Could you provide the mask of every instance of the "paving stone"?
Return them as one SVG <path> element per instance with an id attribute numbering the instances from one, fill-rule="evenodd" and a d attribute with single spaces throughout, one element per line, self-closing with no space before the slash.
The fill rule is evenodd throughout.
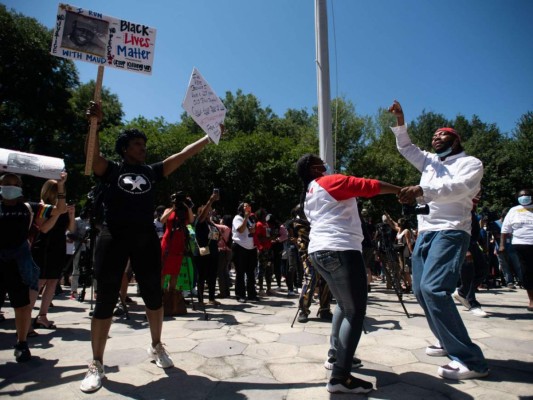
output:
<path id="1" fill-rule="evenodd" d="M 365 396 L 331 395 L 324 389 L 330 373 L 322 366 L 328 351 L 331 324 L 313 317 L 307 324 L 291 324 L 297 309 L 297 298 L 288 299 L 284 296 L 271 296 L 258 303 L 239 304 L 233 299 L 223 299 L 220 308 L 206 308 L 210 320 L 205 321 L 202 309 L 191 310 L 184 316 L 165 318 L 162 339 L 175 363 L 175 368 L 163 370 L 155 365 L 146 353 L 150 338 L 142 300 L 133 293 L 129 294 L 140 304 L 130 307 L 130 320 L 114 318 L 105 354 L 106 378 L 102 389 L 91 395 L 84 394 L 78 389 L 91 358 L 89 304 L 71 301 L 64 296 L 57 296 L 49 316 L 59 326 L 56 331 L 40 330 L 41 336 L 28 340 L 34 358 L 28 363 L 16 363 L 13 356 L 14 332 L 13 311 L 7 303 L 3 309 L 7 320 L 0 324 L 0 396 L 31 400 L 84 399 L 91 397 L 95 399 L 278 400 L 321 400 L 360 398 Z M 491 370 L 489 377 L 477 380 L 451 381 L 437 377 L 437 367 L 450 361 L 445 357 L 428 357 L 424 348 L 435 341 L 421 309 L 412 295 L 404 296 L 404 304 L 413 318 L 407 318 L 394 292 L 385 289 L 382 283 L 374 283 L 364 324 L 368 334 L 362 334 L 356 355 L 363 360 L 364 367 L 352 370 L 353 375 L 373 383 L 377 389 L 366 397 L 372 399 L 483 399 L 506 400 L 531 398 L 533 391 L 533 314 L 526 311 L 527 296 L 524 291 L 493 290 L 480 292 L 477 296 L 490 318 L 477 318 L 460 307 L 459 311 L 472 338 L 483 350 Z M 313 302 L 312 311 L 318 307 Z"/>

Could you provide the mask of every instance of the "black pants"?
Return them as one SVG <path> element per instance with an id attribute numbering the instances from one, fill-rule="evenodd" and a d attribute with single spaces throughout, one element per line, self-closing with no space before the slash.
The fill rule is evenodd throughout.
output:
<path id="1" fill-rule="evenodd" d="M 257 298 L 257 293 L 255 287 L 255 271 L 257 264 L 257 249 L 246 249 L 236 243 L 233 245 L 234 262 L 236 271 L 235 292 L 236 297 L 243 298 L 253 299 Z"/>
<path id="2" fill-rule="evenodd" d="M 517 254 L 520 261 L 522 271 L 523 279 L 523 285 L 524 289 L 529 290 L 533 290 L 533 245 L 517 244 L 513 244 L 514 249 Z"/>
<path id="3" fill-rule="evenodd" d="M 208 291 L 208 297 L 209 301 L 215 301 L 215 294 L 218 259 L 218 251 L 211 250 L 209 255 L 201 256 L 199 255 L 194 257 L 194 262 L 198 272 L 198 280 L 197 284 L 198 300 L 202 303 L 204 300 L 204 290 L 205 284 L 207 281 Z"/>

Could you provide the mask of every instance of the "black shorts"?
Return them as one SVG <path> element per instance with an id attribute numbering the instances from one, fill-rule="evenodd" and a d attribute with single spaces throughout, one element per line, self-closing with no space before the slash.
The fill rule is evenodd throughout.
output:
<path id="1" fill-rule="evenodd" d="M 139 286 L 142 297 L 147 308 L 154 311 L 162 306 L 161 274 L 161 251 L 160 242 L 154 229 L 141 232 L 130 232 L 112 235 L 108 229 L 104 228 L 98 236 L 96 244 L 94 270 L 97 287 L 96 309 L 94 314 L 96 318 L 109 318 L 117 301 L 124 271 L 129 260 Z"/>
<path id="2" fill-rule="evenodd" d="M 12 306 L 13 308 L 17 308 L 26 306 L 30 303 L 29 296 L 29 287 L 22 282 L 17 263 L 14 261 L 10 261 L 4 262 L 3 260 L 0 264 L 0 292 L 7 292 Z"/>

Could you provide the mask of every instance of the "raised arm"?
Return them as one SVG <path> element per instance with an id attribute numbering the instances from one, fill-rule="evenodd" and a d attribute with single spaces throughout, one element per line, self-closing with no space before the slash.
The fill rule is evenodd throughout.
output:
<path id="1" fill-rule="evenodd" d="M 211 142 L 210 138 L 207 135 L 188 145 L 184 148 L 178 153 L 174 154 L 163 161 L 163 174 L 165 177 L 170 175 L 186 161 L 201 151 L 207 144 Z M 222 123 L 220 126 L 222 136 L 224 133 L 224 126 Z"/>
<path id="2" fill-rule="evenodd" d="M 195 155 L 201 151 L 211 141 L 207 135 L 202 138 L 188 145 L 184 148 L 178 153 L 174 154 L 163 161 L 163 174 L 165 177 L 170 175 L 172 173 L 178 168 L 187 160 Z"/>

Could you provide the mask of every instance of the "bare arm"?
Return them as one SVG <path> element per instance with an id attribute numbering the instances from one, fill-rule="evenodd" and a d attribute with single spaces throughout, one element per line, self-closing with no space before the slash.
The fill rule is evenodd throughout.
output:
<path id="1" fill-rule="evenodd" d="M 67 230 L 71 232 L 75 232 L 76 231 L 75 212 L 75 206 L 73 205 L 69 205 L 68 207 L 67 205 L 67 210 L 69 218 L 69 223 L 67 227 Z"/>
<path id="2" fill-rule="evenodd" d="M 412 234 L 410 230 L 406 230 L 405 237 L 406 239 L 406 243 L 410 253 L 411 254 L 413 253 L 412 240 Z"/>
<path id="3" fill-rule="evenodd" d="M 378 181 L 380 182 L 380 193 L 378 194 L 397 194 L 401 191 L 401 187 L 382 181 Z"/>
<path id="4" fill-rule="evenodd" d="M 163 161 L 163 174 L 165 177 L 170 175 L 186 161 L 201 151 L 207 144 L 211 142 L 210 138 L 207 135 L 194 142 L 190 144 L 184 148 L 179 152 L 169 157 Z M 225 129 L 224 125 L 220 123 L 221 135 L 224 135 Z"/>
<path id="5" fill-rule="evenodd" d="M 168 208 L 165 210 L 160 218 L 160 222 L 164 224 L 165 224 L 168 218 L 172 212 L 176 208 L 172 207 L 170 208 Z"/>
<path id="6" fill-rule="evenodd" d="M 198 222 L 204 222 L 208 216 L 212 208 L 212 203 L 217 200 L 218 200 L 218 195 L 214 194 L 212 194 L 209 199 L 205 206 L 202 208 L 202 212 L 198 215 L 197 220 L 198 218 Z"/>
<path id="7" fill-rule="evenodd" d="M 42 218 L 37 221 L 37 225 L 39 226 L 39 230 L 44 233 L 46 233 L 50 231 L 55 225 L 58 219 L 60 214 L 56 214 L 47 219 Z"/>
<path id="8" fill-rule="evenodd" d="M 501 235 L 500 240 L 499 252 L 503 252 L 506 250 L 505 246 L 506 240 L 509 235 L 510 234 L 504 233 L 502 231 Z"/>
<path id="9" fill-rule="evenodd" d="M 181 166 L 184 162 L 198 153 L 210 142 L 208 136 L 204 136 L 204 137 L 189 145 L 179 152 L 169 157 L 163 161 L 163 174 L 165 177 L 168 176 Z"/>
<path id="10" fill-rule="evenodd" d="M 50 216 L 57 216 L 67 212 L 66 197 L 66 192 L 65 185 L 67 178 L 67 173 L 62 171 L 60 180 L 57 181 L 58 185 L 58 197 L 57 204 L 53 208 L 51 212 Z"/>

